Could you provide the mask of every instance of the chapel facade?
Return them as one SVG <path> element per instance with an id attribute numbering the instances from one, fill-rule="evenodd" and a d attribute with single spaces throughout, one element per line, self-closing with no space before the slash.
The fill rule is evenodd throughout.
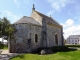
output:
<path id="1" fill-rule="evenodd" d="M 48 47 L 59 46 L 63 46 L 64 45 L 63 34 L 63 29 L 62 25 L 61 25 L 51 17 L 45 15 L 35 10 L 35 8 L 33 4 L 32 12 L 30 16 L 31 17 L 24 16 L 13 24 L 13 25 L 16 30 L 12 36 L 15 38 L 11 38 L 10 43 L 10 52 L 31 52 L 37 49 L 37 48 L 44 47 Z"/>

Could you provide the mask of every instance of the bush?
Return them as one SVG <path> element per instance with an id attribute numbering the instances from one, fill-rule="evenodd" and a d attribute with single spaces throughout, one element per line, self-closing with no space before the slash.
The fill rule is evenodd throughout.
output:
<path id="1" fill-rule="evenodd" d="M 32 51 L 32 53 L 36 53 L 40 54 L 41 50 L 47 49 L 51 49 L 48 47 L 41 47 L 39 48 L 35 49 L 37 50 Z"/>
<path id="2" fill-rule="evenodd" d="M 51 49 L 53 52 L 57 52 L 69 50 L 67 46 L 53 46 L 55 47 L 51 47 Z"/>
<path id="3" fill-rule="evenodd" d="M 53 47 L 41 47 L 35 50 L 34 53 L 36 53 L 40 54 L 41 50 L 46 50 L 44 49 L 49 50 L 51 50 L 54 54 L 54 52 L 67 51 L 70 49 L 66 46 L 55 46 Z"/>
<path id="4" fill-rule="evenodd" d="M 4 47 L 4 46 L 0 41 L 0 49 L 3 49 Z"/>
<path id="5" fill-rule="evenodd" d="M 65 45 L 68 47 L 79 47 L 80 49 L 80 45 Z"/>

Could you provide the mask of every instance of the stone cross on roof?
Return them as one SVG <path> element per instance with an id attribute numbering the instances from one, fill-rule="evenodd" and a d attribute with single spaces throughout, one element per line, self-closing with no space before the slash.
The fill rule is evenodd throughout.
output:
<path id="1" fill-rule="evenodd" d="M 35 12 L 35 7 L 33 3 L 33 8 L 32 8 Z"/>

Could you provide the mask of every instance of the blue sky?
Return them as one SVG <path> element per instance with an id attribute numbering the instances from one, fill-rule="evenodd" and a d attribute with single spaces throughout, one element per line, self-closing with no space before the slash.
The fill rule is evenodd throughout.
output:
<path id="1" fill-rule="evenodd" d="M 80 0 L 0 0 L 0 14 L 1 12 L 0 17 L 3 18 L 4 16 L 6 17 L 11 21 L 9 22 L 13 23 L 19 19 L 23 16 L 30 16 L 30 15 L 32 11 L 32 5 L 35 4 L 35 8 L 37 12 L 38 11 L 48 16 L 50 16 L 50 15 L 57 21 L 61 24 L 63 25 L 64 37 L 66 38 L 70 35 L 76 34 L 80 34 Z"/>

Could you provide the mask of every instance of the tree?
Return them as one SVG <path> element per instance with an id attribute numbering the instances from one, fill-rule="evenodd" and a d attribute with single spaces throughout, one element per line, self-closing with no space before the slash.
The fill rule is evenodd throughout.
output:
<path id="1" fill-rule="evenodd" d="M 0 19 L 0 38 L 2 35 L 2 28 L 1 30 L 2 25 L 1 18 Z"/>
<path id="2" fill-rule="evenodd" d="M 1 30 L 2 28 L 2 34 L 8 36 L 8 33 L 10 32 L 7 31 L 10 25 L 10 23 L 8 19 L 4 17 L 2 20 L 2 25 Z"/>
<path id="3" fill-rule="evenodd" d="M 4 37 L 4 39 L 6 35 L 6 39 L 9 41 L 7 42 L 10 43 L 10 39 L 12 34 L 14 31 L 14 29 L 12 25 L 9 20 L 5 17 L 1 19 L 0 22 L 0 37 Z M 9 46 L 9 45 L 8 43 L 8 48 Z"/>
<path id="4" fill-rule="evenodd" d="M 5 18 L 1 19 L 0 23 L 1 21 L 0 25 L 1 24 L 0 28 L 2 29 L 0 29 L 2 32 L 2 36 L 6 36 L 9 37 L 14 31 L 14 27 L 13 29 L 12 25 L 8 19 L 4 17 Z"/>

